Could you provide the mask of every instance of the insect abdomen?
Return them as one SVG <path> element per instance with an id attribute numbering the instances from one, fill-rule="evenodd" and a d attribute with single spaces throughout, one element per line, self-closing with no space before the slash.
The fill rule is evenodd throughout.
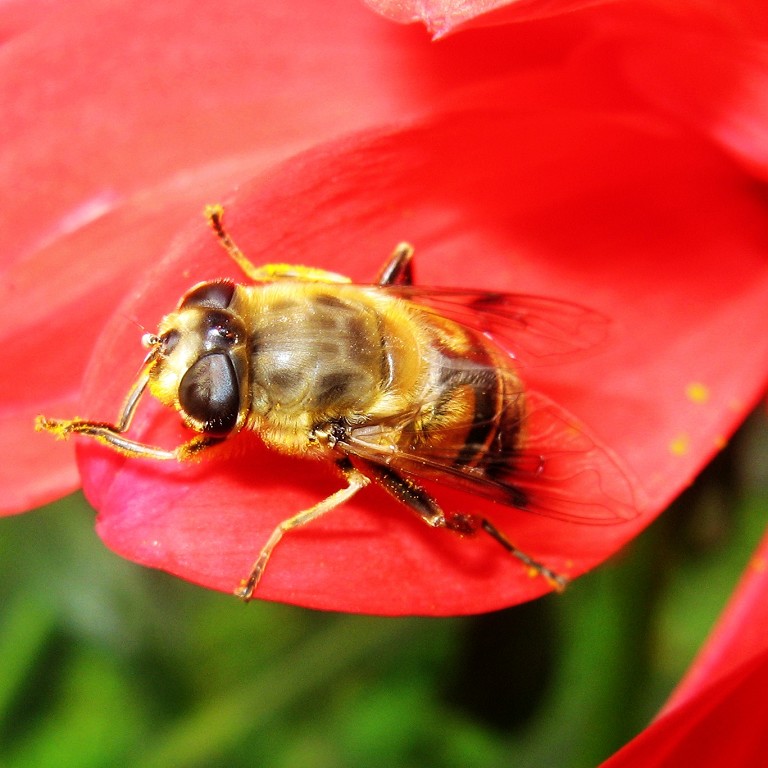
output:
<path id="1" fill-rule="evenodd" d="M 522 440 L 522 426 L 525 414 L 525 396 L 523 387 L 510 358 L 502 351 L 491 345 L 487 339 L 463 328 L 449 328 L 440 323 L 434 345 L 437 354 L 433 366 L 433 383 L 430 398 L 435 404 L 427 410 L 418 431 L 425 443 L 431 447 L 442 444 L 446 453 L 452 448 L 451 462 L 455 467 L 468 466 L 493 477 L 509 472 L 509 460 Z"/>

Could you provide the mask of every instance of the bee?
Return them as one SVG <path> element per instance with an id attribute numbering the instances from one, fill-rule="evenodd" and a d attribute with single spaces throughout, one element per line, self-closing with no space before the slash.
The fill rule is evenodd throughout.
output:
<path id="1" fill-rule="evenodd" d="M 285 534 L 328 513 L 374 482 L 430 525 L 465 536 L 487 533 L 529 570 L 562 591 L 569 580 L 522 551 L 489 519 L 469 512 L 446 511 L 422 483 L 433 480 L 523 510 L 580 522 L 612 522 L 635 515 L 631 484 L 618 460 L 561 407 L 526 387 L 519 370 L 527 357 L 546 358 L 590 346 L 606 325 L 601 315 L 568 302 L 482 290 L 414 286 L 411 245 L 398 244 L 371 285 L 355 284 L 342 275 L 320 269 L 284 264 L 253 265 L 224 228 L 222 206 L 207 206 L 206 218 L 219 242 L 251 283 L 220 279 L 198 283 L 184 294 L 175 310 L 163 318 L 156 333 L 142 338 L 148 353 L 115 423 L 37 417 L 36 428 L 63 438 L 81 434 L 132 458 L 192 461 L 242 430 L 255 431 L 268 447 L 285 454 L 312 457 L 334 463 L 347 485 L 318 503 L 280 522 L 234 593 L 246 601 L 253 596 L 273 551 Z M 142 396 L 147 391 L 164 405 L 172 407 L 194 435 L 172 450 L 132 440 L 127 433 Z"/>

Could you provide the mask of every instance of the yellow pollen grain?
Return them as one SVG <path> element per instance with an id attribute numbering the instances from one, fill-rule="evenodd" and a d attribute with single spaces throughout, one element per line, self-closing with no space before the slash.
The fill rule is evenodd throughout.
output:
<path id="1" fill-rule="evenodd" d="M 721 435 L 717 435 L 714 440 L 714 443 L 717 449 L 720 450 L 724 449 L 727 445 L 728 441 L 726 437 Z"/>
<path id="2" fill-rule="evenodd" d="M 676 456 L 683 456 L 688 452 L 690 443 L 688 435 L 685 434 L 681 434 L 672 439 L 669 445 L 669 449 L 672 454 Z"/>
<path id="3" fill-rule="evenodd" d="M 759 573 L 765 572 L 768 565 L 765 558 L 761 556 L 756 556 L 751 559 L 750 565 L 751 569 Z"/>
<path id="4" fill-rule="evenodd" d="M 687 398 L 692 402 L 696 404 L 704 404 L 709 400 L 710 396 L 709 388 L 704 384 L 700 382 L 691 382 L 686 386 L 685 393 Z"/>

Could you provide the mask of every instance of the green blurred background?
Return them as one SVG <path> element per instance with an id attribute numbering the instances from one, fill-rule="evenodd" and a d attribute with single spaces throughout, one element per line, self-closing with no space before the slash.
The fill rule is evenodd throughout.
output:
<path id="1" fill-rule="evenodd" d="M 123 561 L 105 549 L 93 533 L 93 512 L 78 494 L 37 512 L 0 521 L 0 768 L 91 766 L 212 766 L 278 768 L 527 766 L 594 767 L 645 726 L 682 675 L 726 601 L 764 531 L 768 508 L 768 427 L 765 412 L 756 413 L 694 486 L 619 557 L 573 584 L 565 594 L 479 617 L 386 619 L 323 613 L 256 601 L 248 605 Z"/>

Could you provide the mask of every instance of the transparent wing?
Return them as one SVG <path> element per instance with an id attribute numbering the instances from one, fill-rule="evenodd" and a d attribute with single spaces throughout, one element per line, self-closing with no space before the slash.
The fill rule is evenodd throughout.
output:
<path id="1" fill-rule="evenodd" d="M 526 295 L 466 289 L 397 285 L 379 287 L 376 289 L 413 302 L 426 310 L 455 321 L 468 328 L 490 336 L 514 358 L 525 364 L 532 363 L 561 362 L 597 346 L 608 337 L 611 322 L 600 313 L 567 301 Z"/>
<path id="2" fill-rule="evenodd" d="M 528 409 L 523 420 L 521 447 L 494 454 L 490 463 L 484 468 L 456 465 L 456 451 L 449 449 L 446 431 L 441 432 L 440 446 L 423 445 L 407 448 L 409 427 L 382 426 L 353 428 L 344 446 L 348 453 L 391 468 L 413 479 L 434 481 L 534 513 L 574 522 L 597 524 L 613 524 L 637 517 L 642 505 L 639 487 L 617 456 L 588 432 L 584 425 L 549 399 L 537 393 L 527 392 Z M 467 424 L 456 424 L 453 428 L 458 436 L 466 433 Z"/>

